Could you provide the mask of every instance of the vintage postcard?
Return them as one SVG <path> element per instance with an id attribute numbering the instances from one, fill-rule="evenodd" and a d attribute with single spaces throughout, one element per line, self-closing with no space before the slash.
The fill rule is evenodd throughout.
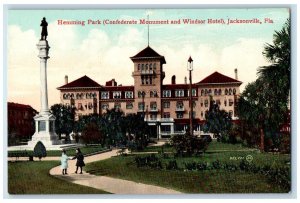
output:
<path id="1" fill-rule="evenodd" d="M 46 9 L 8 9 L 7 14 L 7 82 L 8 163 L 7 186 L 9 195 L 38 194 L 89 194 L 174 195 L 218 193 L 225 194 L 251 194 L 272 193 L 286 194 L 291 192 L 291 131 L 290 127 L 291 57 L 291 27 L 290 8 L 263 8 L 127 9 L 64 9 L 60 10 Z"/>

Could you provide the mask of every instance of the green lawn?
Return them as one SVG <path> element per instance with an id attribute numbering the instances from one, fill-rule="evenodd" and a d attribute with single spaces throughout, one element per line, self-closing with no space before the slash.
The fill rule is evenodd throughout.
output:
<path id="1" fill-rule="evenodd" d="M 218 142 L 215 140 L 213 140 L 209 145 L 207 151 L 223 151 L 227 150 L 231 151 L 244 150 L 256 150 L 253 148 L 248 148 L 244 146 L 241 145 L 243 144 L 230 144 L 226 143 Z"/>
<path id="2" fill-rule="evenodd" d="M 11 194 L 107 194 L 107 192 L 89 187 L 79 185 L 68 182 L 54 177 L 49 174 L 49 170 L 54 167 L 60 164 L 59 162 L 55 161 L 44 161 L 40 162 L 39 161 L 35 162 L 8 162 L 8 192 Z"/>
<path id="3" fill-rule="evenodd" d="M 106 149 L 104 146 L 104 148 L 100 146 L 83 146 L 85 147 L 80 147 L 81 150 L 84 155 L 87 154 L 98 152 Z M 62 152 L 61 150 L 50 150 L 52 151 L 47 151 L 47 156 L 61 156 Z M 71 156 L 75 155 L 76 151 L 75 153 L 76 148 L 69 148 L 71 149 L 66 149 L 67 155 Z M 8 157 L 14 156 L 13 155 L 13 153 L 18 153 L 23 152 L 25 151 L 9 151 L 8 153 Z M 33 151 L 31 150 L 27 150 L 27 151 L 29 154 L 33 154 Z"/>
<path id="4" fill-rule="evenodd" d="M 289 192 L 283 190 L 280 186 L 270 183 L 265 176 L 259 174 L 249 173 L 242 171 L 231 172 L 224 170 L 190 171 L 173 171 L 153 169 L 145 167 L 137 168 L 134 162 L 134 155 L 129 156 L 121 156 L 101 161 L 91 163 L 86 166 L 87 171 L 96 175 L 103 175 L 150 184 L 151 184 L 173 189 L 187 193 L 274 193 Z M 181 158 L 177 160 L 181 163 L 188 160 L 181 160 Z"/>

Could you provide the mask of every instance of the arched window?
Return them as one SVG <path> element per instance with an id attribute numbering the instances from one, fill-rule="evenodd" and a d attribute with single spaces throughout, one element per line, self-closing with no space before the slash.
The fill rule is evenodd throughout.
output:
<path id="1" fill-rule="evenodd" d="M 219 89 L 219 95 L 222 95 L 222 91 L 223 90 Z"/>
<path id="2" fill-rule="evenodd" d="M 214 95 L 218 95 L 218 90 L 216 89 L 214 89 Z"/>
<path id="3" fill-rule="evenodd" d="M 228 95 L 228 89 L 225 89 L 225 95 Z"/>
<path id="4" fill-rule="evenodd" d="M 233 92 L 234 96 L 236 93 L 236 89 L 234 87 Z"/>
<path id="5" fill-rule="evenodd" d="M 232 89 L 230 87 L 229 91 L 229 95 L 233 94 L 232 93 Z"/>

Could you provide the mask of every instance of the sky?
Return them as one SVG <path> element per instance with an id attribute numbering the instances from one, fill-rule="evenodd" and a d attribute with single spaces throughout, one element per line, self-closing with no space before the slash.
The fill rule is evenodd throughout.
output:
<path id="1" fill-rule="evenodd" d="M 198 82 L 209 75 L 216 71 L 234 78 L 234 69 L 238 68 L 238 79 L 243 82 L 241 89 L 242 91 L 248 83 L 256 79 L 257 68 L 269 64 L 262 54 L 265 43 L 272 43 L 273 35 L 275 30 L 280 30 L 289 16 L 289 10 L 285 8 L 255 8 L 250 9 L 125 9 L 63 10 L 8 10 L 7 40 L 8 44 L 7 55 L 8 101 L 30 105 L 37 110 L 40 111 L 40 94 L 39 89 L 40 83 L 38 51 L 36 45 L 39 41 L 41 29 L 40 22 L 44 16 L 48 22 L 48 42 L 50 47 L 47 71 L 48 75 L 48 94 L 49 106 L 60 102 L 59 92 L 56 88 L 64 84 L 64 76 L 68 75 L 70 82 L 86 75 L 103 85 L 114 77 L 119 84 L 126 85 L 133 85 L 133 64 L 129 57 L 133 56 L 146 47 L 148 43 L 148 26 L 140 24 L 130 25 L 87 25 L 87 20 L 102 21 L 106 19 L 111 20 L 134 20 L 147 19 L 148 14 L 150 20 L 180 20 L 181 24 L 170 24 L 166 25 L 154 24 L 149 25 L 149 43 L 152 48 L 165 57 L 167 63 L 164 65 L 165 77 L 164 84 L 170 84 L 172 75 L 176 75 L 177 83 L 184 83 L 184 77 L 188 76 L 187 61 L 190 55 L 194 61 L 193 82 Z M 233 20 L 238 19 L 248 20 L 259 19 L 262 23 L 254 24 L 183 24 L 182 19 L 197 19 L 201 20 L 216 19 L 223 19 L 227 23 L 228 18 Z M 86 21 L 86 25 L 58 25 L 58 20 L 71 21 Z M 271 19 L 273 23 L 265 22 L 266 18 Z"/>

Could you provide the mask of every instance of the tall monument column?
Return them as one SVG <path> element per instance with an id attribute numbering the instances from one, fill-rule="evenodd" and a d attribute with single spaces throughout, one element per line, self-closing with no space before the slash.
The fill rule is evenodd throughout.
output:
<path id="1" fill-rule="evenodd" d="M 47 61 L 49 57 L 49 51 L 50 47 L 46 39 L 48 34 L 47 29 L 48 24 L 44 17 L 41 23 L 42 29 L 41 38 L 37 45 L 39 51 L 40 65 L 40 93 L 41 109 L 38 115 L 34 117 L 36 128 L 35 126 L 36 131 L 32 137 L 32 140 L 28 142 L 28 146 L 33 149 L 38 141 L 41 141 L 48 150 L 57 149 L 59 144 L 61 144 L 61 142 L 58 138 L 57 134 L 55 132 L 55 120 L 56 120 L 55 116 L 50 113 L 48 105 L 47 77 Z"/>
<path id="2" fill-rule="evenodd" d="M 47 81 L 47 62 L 48 58 L 51 58 L 48 55 L 50 47 L 49 48 L 48 41 L 46 40 L 41 40 L 37 45 L 38 51 L 39 49 L 39 53 L 38 57 L 40 58 L 40 89 L 41 105 L 41 109 L 40 114 L 47 115 L 51 112 L 49 112 L 48 104 L 48 100 Z"/>

